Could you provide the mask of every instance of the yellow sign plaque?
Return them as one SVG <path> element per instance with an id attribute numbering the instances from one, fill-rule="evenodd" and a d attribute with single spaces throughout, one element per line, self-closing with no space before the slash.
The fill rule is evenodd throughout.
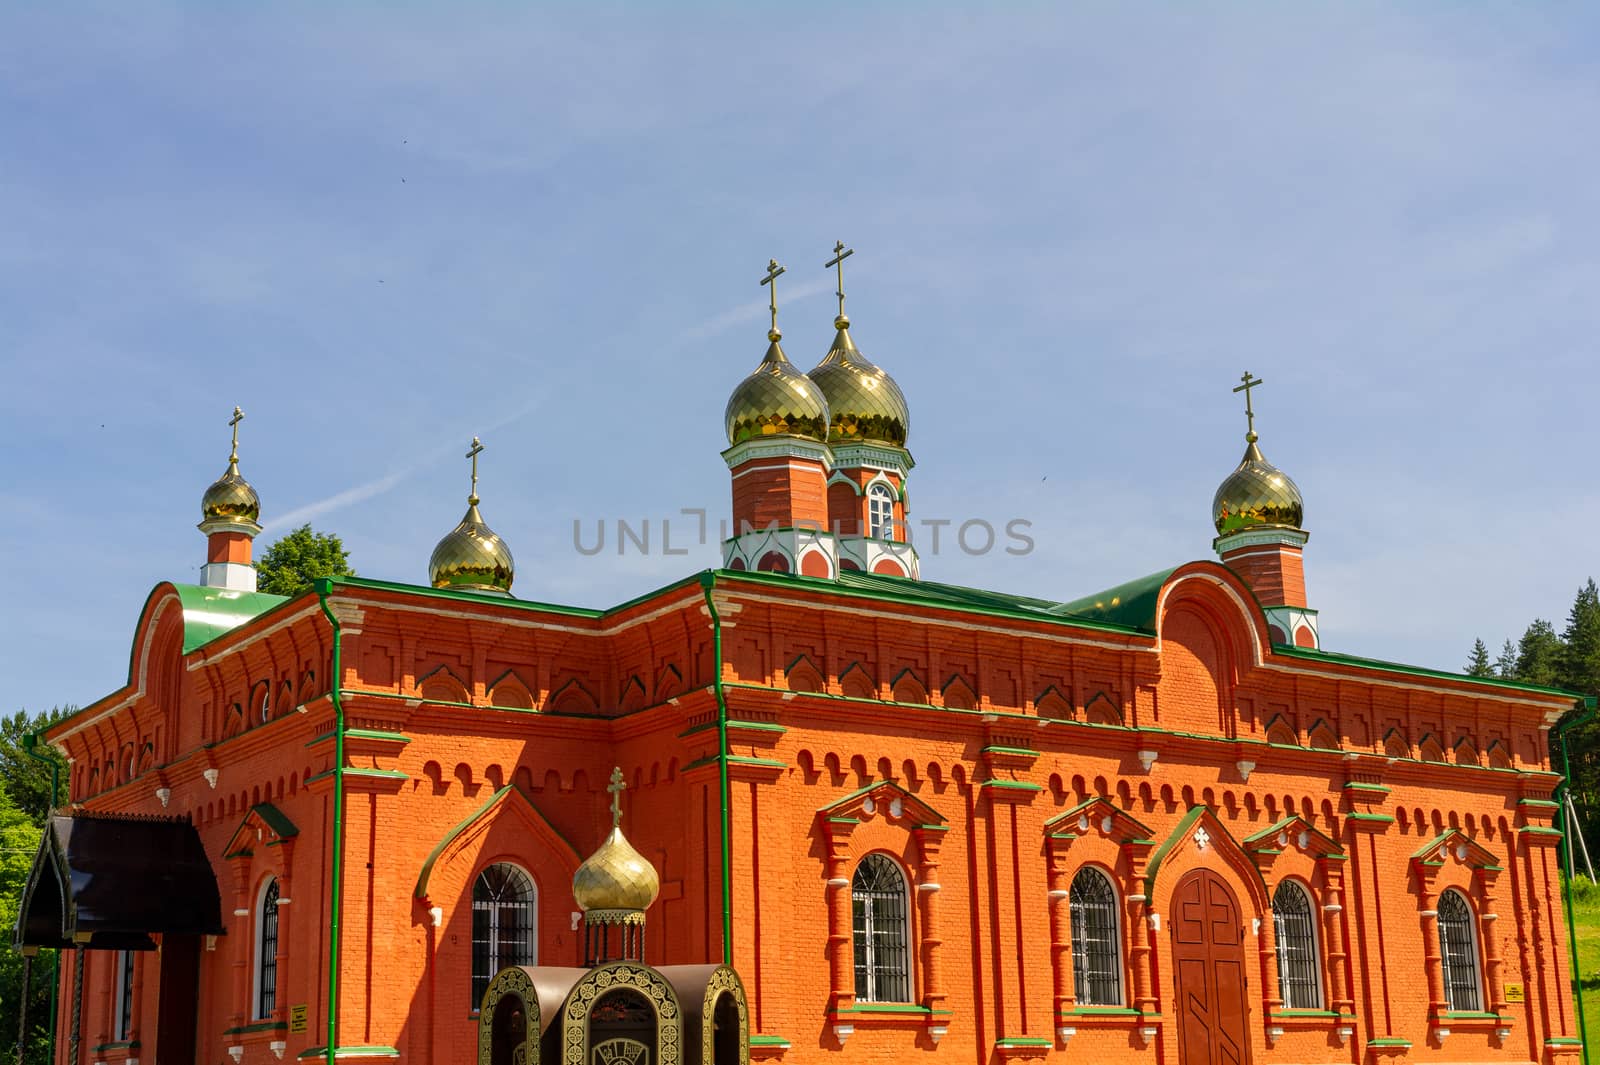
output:
<path id="1" fill-rule="evenodd" d="M 1525 992 L 1523 983 L 1508 983 L 1504 985 L 1506 1001 L 1509 1003 L 1521 1003 L 1525 1002 Z"/>
<path id="2" fill-rule="evenodd" d="M 304 1004 L 290 1006 L 289 1015 L 289 1033 L 305 1033 L 308 1029 L 308 1007 Z"/>

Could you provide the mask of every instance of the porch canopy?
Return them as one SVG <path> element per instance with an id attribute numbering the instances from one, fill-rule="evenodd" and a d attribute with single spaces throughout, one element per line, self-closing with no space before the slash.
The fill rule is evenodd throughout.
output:
<path id="1" fill-rule="evenodd" d="M 13 941 L 17 948 L 59 947 L 70 948 L 149 950 L 156 947 L 151 935 L 222 935 L 220 895 L 213 871 L 195 827 L 187 819 L 80 813 L 50 816 L 22 896 Z"/>

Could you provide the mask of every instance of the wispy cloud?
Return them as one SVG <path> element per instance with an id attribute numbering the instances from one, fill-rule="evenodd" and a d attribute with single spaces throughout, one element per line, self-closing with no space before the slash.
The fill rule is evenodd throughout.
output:
<path id="1" fill-rule="evenodd" d="M 381 496 L 412 476 L 449 458 L 459 451 L 468 437 L 488 435 L 532 413 L 542 403 L 542 397 L 487 423 L 480 423 L 466 432 L 452 434 L 450 444 L 440 439 L 432 446 L 415 454 L 409 462 L 381 476 L 345 489 L 324 498 L 293 508 L 264 524 L 262 532 L 273 533 L 307 523 L 347 507 Z"/>
<path id="2" fill-rule="evenodd" d="M 770 302 L 763 300 L 743 304 L 714 315 L 683 331 L 669 343 L 669 349 L 673 350 L 717 336 L 737 326 L 757 321 L 770 313 Z M 783 308 L 790 304 L 805 302 L 823 293 L 835 293 L 835 282 L 818 280 L 784 287 L 780 292 L 779 318 L 781 328 Z"/>

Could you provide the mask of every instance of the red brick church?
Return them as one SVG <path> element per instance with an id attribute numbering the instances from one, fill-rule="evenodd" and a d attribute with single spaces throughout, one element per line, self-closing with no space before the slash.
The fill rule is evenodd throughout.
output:
<path id="1" fill-rule="evenodd" d="M 69 796 L 50 824 L 22 902 L 18 946 L 62 951 L 55 1059 L 62 1065 L 264 1065 L 313 1059 L 465 1065 L 480 1057 L 480 1012 L 499 974 L 517 967 L 582 970 L 596 960 L 585 943 L 610 918 L 588 880 L 611 826 L 642 862 L 617 934 L 651 967 L 729 965 L 743 985 L 749 1049 L 707 1049 L 706 1065 L 745 1055 L 768 1062 L 1084 1060 L 1221 1065 L 1321 1062 L 1576 1062 L 1576 1038 L 1546 731 L 1573 695 L 1325 651 L 1306 589 L 1304 500 L 1292 480 L 1265 459 L 1251 420 L 1243 460 L 1223 478 L 1207 525 L 1195 514 L 1196 559 L 1077 599 L 1011 595 L 927 581 L 907 531 L 910 407 L 894 379 L 857 349 L 841 298 L 832 346 L 809 373 L 788 361 L 774 315 L 765 356 L 731 394 L 725 424 L 734 527 L 722 564 L 604 610 L 552 605 L 515 577 L 512 552 L 479 512 L 476 451 L 467 512 L 435 549 L 424 583 L 334 578 L 288 600 L 256 592 L 251 556 L 262 505 L 234 455 L 201 502 L 207 549 L 200 584 L 158 582 L 135 620 L 127 683 L 47 732 L 70 761 Z M 528 1043 L 520 1058 L 590 1063 L 579 1042 Z M 676 1065 L 656 1046 L 631 1065 Z M 652 999 L 658 1024 L 683 1005 Z"/>

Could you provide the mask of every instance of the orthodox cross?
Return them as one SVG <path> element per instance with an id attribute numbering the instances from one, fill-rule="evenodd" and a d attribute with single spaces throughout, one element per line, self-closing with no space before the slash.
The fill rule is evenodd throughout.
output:
<path id="1" fill-rule="evenodd" d="M 241 408 L 236 405 L 229 423 L 232 429 L 232 446 L 230 458 L 230 462 L 237 462 L 238 423 L 242 421 L 244 416 Z"/>
<path id="2" fill-rule="evenodd" d="M 620 794 L 627 786 L 620 768 L 615 766 L 606 789 L 612 796 L 611 809 L 614 828 L 619 827 L 622 814 L 620 803 Z"/>
<path id="3" fill-rule="evenodd" d="M 837 271 L 837 289 L 836 293 L 839 303 L 839 316 L 844 318 L 845 295 L 843 290 L 842 273 L 842 261 L 853 254 L 853 249 L 846 249 L 841 241 L 837 241 L 834 247 L 835 257 L 824 264 L 825 268 L 834 267 Z"/>
<path id="4" fill-rule="evenodd" d="M 1246 371 L 1241 379 L 1243 383 L 1231 390 L 1235 393 L 1244 392 L 1246 399 L 1248 427 L 1248 437 L 1253 440 L 1255 436 L 1253 425 L 1253 410 L 1250 393 L 1251 389 L 1264 383 L 1261 379 L 1253 379 L 1250 372 Z"/>
<path id="5" fill-rule="evenodd" d="M 478 479 L 477 466 L 477 457 L 484 449 L 479 438 L 475 436 L 471 447 L 465 456 L 471 460 L 471 489 L 469 495 L 469 505 L 476 505 L 479 501 L 476 489 Z"/>
<path id="6" fill-rule="evenodd" d="M 761 281 L 761 285 L 769 287 L 770 312 L 771 316 L 770 333 L 774 334 L 778 333 L 776 322 L 776 291 L 775 282 L 776 278 L 786 272 L 786 268 L 779 265 L 775 259 L 770 259 L 768 273 Z M 777 340 L 776 335 L 771 338 Z"/>

